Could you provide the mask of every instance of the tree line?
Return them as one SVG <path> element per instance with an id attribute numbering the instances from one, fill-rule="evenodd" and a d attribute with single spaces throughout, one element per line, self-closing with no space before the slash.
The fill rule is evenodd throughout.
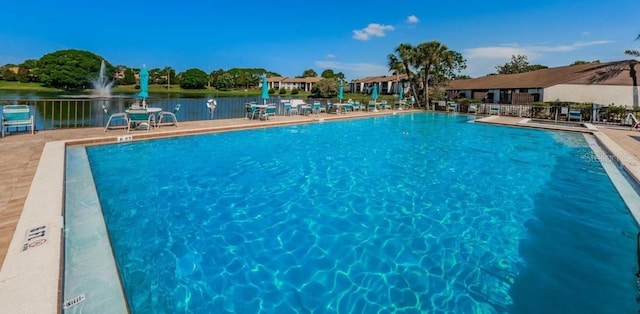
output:
<path id="1" fill-rule="evenodd" d="M 72 49 L 66 49 L 46 54 L 39 59 L 29 59 L 18 65 L 14 64 L 6 64 L 0 67 L 0 80 L 39 83 L 46 87 L 52 87 L 65 90 L 79 90 L 92 88 L 91 82 L 99 73 L 102 61 L 105 62 L 106 71 L 113 80 L 114 86 L 121 85 L 132 85 L 137 83 L 135 75 L 141 69 L 120 65 L 113 65 L 101 56 L 88 51 Z M 259 85 L 262 73 L 268 76 L 281 76 L 278 73 L 261 68 L 233 68 L 228 70 L 220 69 L 207 73 L 201 69 L 193 68 L 178 73 L 171 67 L 149 69 L 149 84 L 166 85 L 178 85 L 184 89 L 204 89 L 208 87 L 213 87 L 220 90 L 243 89 L 253 88 Z M 322 72 L 322 77 L 333 79 L 346 79 L 342 72 L 335 73 L 330 68 Z M 317 73 L 312 69 L 307 69 L 299 77 L 318 77 Z"/>
<path id="2" fill-rule="evenodd" d="M 100 56 L 88 51 L 69 49 L 46 54 L 39 59 L 29 59 L 18 65 L 8 63 L 0 68 L 0 79 L 9 81 L 38 82 L 44 86 L 68 90 L 73 90 L 91 88 L 91 80 L 96 76 L 104 59 L 108 74 L 118 74 L 113 85 L 131 85 L 136 83 L 135 75 L 140 69 L 122 65 L 114 66 Z M 387 58 L 388 69 L 394 74 L 406 74 L 411 93 L 414 98 L 429 104 L 430 92 L 435 93 L 437 98 L 442 99 L 443 93 L 441 87 L 450 80 L 471 78 L 459 73 L 466 68 L 466 62 L 461 53 L 451 50 L 445 45 L 437 41 L 431 41 L 414 45 L 402 42 Z M 148 69 L 150 83 L 161 85 L 178 85 L 185 89 L 201 89 L 212 87 L 221 90 L 246 89 L 258 86 L 262 74 L 272 77 L 282 75 L 262 68 L 233 68 L 228 70 L 220 69 L 207 73 L 202 70 L 194 68 L 178 73 L 171 67 Z M 529 63 L 526 55 L 513 55 L 510 61 L 495 67 L 496 72 L 487 75 L 521 73 L 548 68 L 547 66 Z M 323 97 L 331 97 L 337 94 L 339 80 L 346 81 L 345 75 L 341 72 L 336 73 L 330 69 L 325 69 L 320 76 L 325 79 L 317 83 L 313 94 Z M 296 78 L 315 77 L 319 75 L 312 69 L 308 69 Z M 625 54 L 640 58 L 640 50 L 626 50 Z M 600 63 L 596 61 L 577 61 L 571 64 Z"/>

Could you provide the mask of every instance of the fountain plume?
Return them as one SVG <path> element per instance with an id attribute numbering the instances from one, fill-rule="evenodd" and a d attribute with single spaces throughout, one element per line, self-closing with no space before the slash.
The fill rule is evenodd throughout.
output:
<path id="1" fill-rule="evenodd" d="M 106 69 L 105 62 L 106 61 L 102 60 L 100 69 L 99 73 L 97 77 L 91 80 L 91 84 L 93 85 L 93 89 L 92 96 L 108 97 L 112 96 L 111 95 L 111 88 L 114 83 L 110 79 L 106 74 Z"/>

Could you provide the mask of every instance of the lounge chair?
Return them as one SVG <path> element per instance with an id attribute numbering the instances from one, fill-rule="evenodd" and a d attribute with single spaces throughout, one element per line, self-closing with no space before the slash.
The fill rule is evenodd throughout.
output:
<path id="1" fill-rule="evenodd" d="M 580 110 L 571 110 L 569 111 L 568 120 L 571 121 L 575 120 L 578 121 L 582 121 L 582 117 L 581 112 Z"/>
<path id="2" fill-rule="evenodd" d="M 326 108 L 322 108 L 321 103 L 318 101 L 314 101 L 313 104 L 313 109 L 314 113 L 318 114 L 323 111 L 326 113 Z"/>
<path id="3" fill-rule="evenodd" d="M 500 106 L 496 104 L 491 104 L 490 107 L 489 113 L 490 115 L 497 114 L 495 115 L 500 115 Z"/>
<path id="4" fill-rule="evenodd" d="M 107 104 L 102 104 L 102 107 L 105 114 L 108 118 L 108 120 L 105 126 L 104 132 L 105 132 L 109 129 L 115 128 L 119 128 L 123 129 L 125 128 L 129 129 L 129 123 L 127 115 L 128 114 L 124 112 L 116 113 L 112 113 L 106 105 Z M 118 126 L 114 126 L 111 124 L 117 121 L 121 121 L 125 123 Z M 138 110 L 140 109 L 136 109 L 134 110 Z"/>
<path id="5" fill-rule="evenodd" d="M 254 102 L 245 104 L 246 116 L 247 119 L 254 119 L 254 118 L 259 116 L 259 111 L 257 107 L 257 103 L 252 103 Z"/>
<path id="6" fill-rule="evenodd" d="M 135 130 L 142 126 L 146 126 L 147 133 L 155 123 L 155 115 L 151 114 L 145 109 L 130 109 L 128 112 L 128 126 L 127 131 L 130 132 L 132 128 Z"/>
<path id="7" fill-rule="evenodd" d="M 284 110 L 284 115 L 291 115 L 292 107 L 290 102 L 288 101 L 283 101 L 282 103 Z"/>
<path id="8" fill-rule="evenodd" d="M 361 106 L 360 101 L 354 101 L 353 104 L 353 109 L 356 110 L 361 110 Z"/>
<path id="9" fill-rule="evenodd" d="M 367 107 L 367 111 L 376 111 L 377 109 L 375 101 L 371 100 L 373 101 L 369 101 Z"/>
<path id="10" fill-rule="evenodd" d="M 1 133 L 3 138 L 5 135 L 5 128 L 7 129 L 12 126 L 16 128 L 22 126 L 31 128 L 31 133 L 34 134 L 35 130 L 35 123 L 33 114 L 30 113 L 29 105 L 7 105 L 3 107 L 3 114 L 2 119 L 0 125 L 2 129 Z"/>
<path id="11" fill-rule="evenodd" d="M 347 103 L 343 105 L 343 111 L 345 112 L 349 111 L 353 112 L 354 111 L 354 107 L 353 103 Z"/>
<path id="12" fill-rule="evenodd" d="M 448 102 L 447 107 L 447 111 L 457 112 L 458 104 L 455 102 Z"/>
<path id="13" fill-rule="evenodd" d="M 334 108 L 333 103 L 330 101 L 328 101 L 325 107 L 326 107 L 326 111 L 324 112 L 329 113 L 333 112 L 331 111 L 335 111 Z"/>
<path id="14" fill-rule="evenodd" d="M 389 109 L 390 111 L 391 107 L 386 100 L 382 100 L 380 103 L 381 110 L 382 109 L 386 109 L 384 110 Z"/>
<path id="15" fill-rule="evenodd" d="M 631 126 L 631 130 L 640 130 L 640 122 L 633 113 L 628 113 L 628 114 L 626 119 L 630 122 Z"/>
<path id="16" fill-rule="evenodd" d="M 301 99 L 291 99 L 292 111 L 292 112 L 296 112 L 294 113 L 299 114 L 299 112 L 306 115 L 307 113 L 307 108 L 309 108 L 309 106 Z"/>
<path id="17" fill-rule="evenodd" d="M 474 103 L 470 103 L 467 112 L 470 113 L 476 114 L 478 109 L 478 105 Z"/>
<path id="18" fill-rule="evenodd" d="M 180 109 L 181 105 L 177 104 L 174 109 L 173 111 L 161 111 L 159 115 L 158 120 L 156 124 L 157 126 L 166 125 L 173 125 L 178 126 L 178 123 L 176 115 Z M 163 119 L 168 119 L 171 118 L 171 122 L 164 122 L 164 125 L 163 123 Z M 215 105 L 214 108 L 215 110 Z"/>

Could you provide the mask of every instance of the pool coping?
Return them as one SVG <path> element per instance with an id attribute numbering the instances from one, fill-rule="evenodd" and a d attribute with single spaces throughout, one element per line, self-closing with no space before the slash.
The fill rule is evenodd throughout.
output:
<path id="1" fill-rule="evenodd" d="M 62 258 L 63 229 L 65 166 L 66 150 L 67 146 L 84 145 L 93 145 L 160 138 L 272 127 L 279 126 L 315 123 L 327 121 L 371 117 L 367 116 L 361 117 L 339 116 L 327 119 L 320 118 L 309 121 L 277 121 L 248 126 L 224 126 L 149 133 L 137 133 L 129 135 L 110 136 L 50 142 L 46 143 L 35 174 L 23 209 L 0 272 L 0 312 L 13 313 L 62 313 Z M 554 127 L 525 125 L 500 121 L 496 115 L 475 120 L 476 122 L 509 126 L 589 133 L 593 134 L 600 145 L 613 155 L 636 183 L 640 184 L 640 165 L 633 159 L 627 158 L 630 154 L 607 136 L 592 126 L 578 131 L 574 128 L 567 130 L 558 126 Z M 638 208 L 629 209 L 640 213 L 640 204 L 636 204 Z"/>

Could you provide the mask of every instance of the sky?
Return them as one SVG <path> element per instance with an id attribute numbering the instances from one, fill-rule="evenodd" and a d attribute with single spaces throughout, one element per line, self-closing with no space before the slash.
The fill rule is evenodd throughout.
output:
<path id="1" fill-rule="evenodd" d="M 309 0 L 251 1 L 228 1 L 198 0 L 166 1 L 114 0 L 102 2 L 71 0 L 22 0 L 3 3 L 0 24 L 0 66 L 9 63 L 19 64 L 28 59 L 38 59 L 46 54 L 65 49 L 77 49 L 93 52 L 112 64 L 133 67 L 162 68 L 170 66 L 179 72 L 194 68 L 209 72 L 220 69 L 241 68 L 261 68 L 289 77 L 299 76 L 308 68 L 320 74 L 327 69 L 344 73 L 348 80 L 389 74 L 387 63 L 388 57 L 402 42 L 416 45 L 434 40 L 463 55 L 468 67 L 459 74 L 477 77 L 497 72 L 495 67 L 509 62 L 513 55 L 526 55 L 529 63 L 553 67 L 568 65 L 578 60 L 607 62 L 631 59 L 623 52 L 628 49 L 640 50 L 640 0 L 529 1 L 470 1 L 459 2 L 426 0 L 364 1 Z"/>

